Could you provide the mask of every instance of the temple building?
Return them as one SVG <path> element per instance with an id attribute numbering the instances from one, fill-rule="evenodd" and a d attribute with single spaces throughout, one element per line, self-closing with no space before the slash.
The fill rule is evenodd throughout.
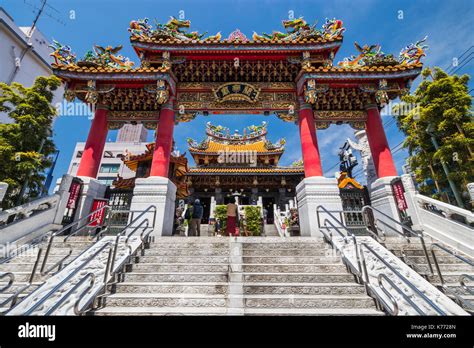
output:
<path id="1" fill-rule="evenodd" d="M 267 209 L 268 223 L 273 218 L 273 204 L 283 207 L 290 201 L 294 200 L 296 186 L 304 177 L 304 168 L 300 166 L 283 167 L 279 165 L 279 161 L 284 152 L 285 139 L 280 139 L 276 144 L 267 139 L 267 125 L 264 121 L 260 126 L 250 126 L 244 129 L 242 134 L 237 130 L 232 134 L 228 128 L 207 124 L 206 131 L 207 137 L 199 143 L 192 139 L 188 139 L 189 151 L 197 166 L 190 168 L 187 177 L 191 198 L 199 198 L 205 206 L 204 218 L 212 212 L 212 207 L 216 204 L 226 204 L 231 196 L 235 196 L 240 205 L 259 205 Z"/>
<path id="2" fill-rule="evenodd" d="M 295 198 L 295 189 L 297 185 L 304 177 L 304 168 L 298 165 L 289 167 L 279 166 L 279 161 L 284 152 L 285 139 L 280 139 L 276 144 L 267 139 L 267 123 L 263 122 L 260 126 L 250 126 L 244 129 L 242 134 L 237 129 L 232 134 L 228 128 L 207 123 L 205 140 L 198 142 L 191 138 L 187 139 L 189 152 L 196 165 L 188 169 L 186 156 L 175 153 L 171 156 L 169 175 L 171 181 L 177 185 L 177 199 L 185 199 L 189 202 L 199 198 L 204 207 L 203 223 L 207 223 L 208 219 L 213 216 L 213 207 L 218 204 L 227 204 L 230 197 L 234 197 L 240 205 L 258 205 L 264 207 L 267 211 L 268 222 L 272 223 L 274 204 L 283 207 Z M 113 184 L 116 189 L 127 189 L 132 190 L 135 185 L 135 178 L 147 178 L 150 173 L 154 144 L 147 144 L 147 151 L 138 155 L 124 155 L 123 160 L 125 165 L 137 174 L 134 178 L 124 179 L 120 177 Z"/>

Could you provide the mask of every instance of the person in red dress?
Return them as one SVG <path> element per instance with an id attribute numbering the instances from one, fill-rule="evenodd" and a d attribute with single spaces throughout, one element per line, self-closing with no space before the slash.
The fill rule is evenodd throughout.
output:
<path id="1" fill-rule="evenodd" d="M 235 203 L 235 198 L 231 196 L 230 201 L 227 205 L 227 217 L 226 232 L 226 236 L 232 236 L 236 233 L 237 221 L 237 215 L 238 213 L 237 206 Z"/>

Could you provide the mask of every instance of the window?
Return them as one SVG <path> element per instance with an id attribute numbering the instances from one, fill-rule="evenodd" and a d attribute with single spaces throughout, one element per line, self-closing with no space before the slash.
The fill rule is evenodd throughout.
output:
<path id="1" fill-rule="evenodd" d="M 98 177 L 97 180 L 102 183 L 109 186 L 113 184 L 111 183 L 117 178 L 113 177 Z"/>
<path id="2" fill-rule="evenodd" d="M 117 173 L 119 172 L 120 164 L 102 164 L 100 168 L 100 173 Z"/>
<path id="3" fill-rule="evenodd" d="M 76 158 L 81 158 L 83 154 L 83 151 L 78 151 L 76 154 Z"/>

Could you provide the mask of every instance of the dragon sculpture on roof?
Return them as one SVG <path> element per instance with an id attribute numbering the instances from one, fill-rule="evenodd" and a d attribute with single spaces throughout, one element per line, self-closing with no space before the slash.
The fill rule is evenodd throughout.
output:
<path id="1" fill-rule="evenodd" d="M 260 35 L 254 32 L 252 37 L 254 41 L 278 40 L 287 41 L 291 41 L 314 37 L 326 39 L 332 39 L 336 37 L 341 36 L 345 29 L 341 20 L 331 19 L 327 19 L 321 30 L 316 29 L 316 23 L 313 25 L 309 25 L 301 16 L 300 18 L 282 21 L 283 26 L 286 30 L 286 32 L 277 31 L 273 31 L 272 34 L 263 33 Z"/>
<path id="2" fill-rule="evenodd" d="M 425 51 L 428 46 L 423 44 L 426 41 L 427 37 L 407 46 L 401 50 L 398 60 L 391 54 L 386 54 L 381 51 L 381 45 L 365 45 L 361 47 L 356 41 L 354 44 L 359 53 L 358 57 L 353 55 L 349 58 L 346 58 L 337 64 L 340 66 L 346 68 L 355 68 L 363 66 L 388 66 L 407 65 L 418 64 L 423 56 L 426 56 Z"/>
<path id="3" fill-rule="evenodd" d="M 343 61 L 338 63 L 338 65 L 347 68 L 365 66 L 390 66 L 397 65 L 398 61 L 394 58 L 392 54 L 386 54 L 381 51 L 381 46 L 377 44 L 375 45 L 367 45 L 361 46 L 355 41 L 354 45 L 359 52 L 359 56 L 353 56 L 353 55 L 349 58 L 345 58 Z"/>
<path id="4" fill-rule="evenodd" d="M 49 54 L 54 58 L 56 66 L 57 65 L 72 65 L 76 64 L 76 56 L 72 51 L 71 47 L 69 46 L 60 44 L 58 41 L 54 40 L 53 39 L 53 43 L 48 46 L 53 50 L 53 52 Z"/>
<path id="5" fill-rule="evenodd" d="M 201 34 L 197 31 L 189 32 L 185 30 L 191 26 L 191 20 L 184 20 L 171 16 L 169 20 L 164 25 L 155 20 L 156 29 L 154 29 L 148 23 L 148 18 L 130 21 L 129 31 L 132 38 L 174 38 L 182 41 L 201 40 L 205 41 L 210 40 L 220 40 L 221 36 L 220 32 L 215 35 L 204 38 L 207 32 Z"/>
<path id="6" fill-rule="evenodd" d="M 402 65 L 418 64 L 422 57 L 426 56 L 425 51 L 429 47 L 423 43 L 428 39 L 426 35 L 423 39 L 409 45 L 402 49 L 399 55 L 399 63 Z"/>
<path id="7" fill-rule="evenodd" d="M 133 67 L 134 63 L 127 58 L 117 53 L 122 49 L 122 45 L 115 47 L 110 46 L 104 47 L 97 45 L 95 45 L 92 52 L 90 49 L 85 55 L 82 60 L 78 62 L 78 66 L 99 66 L 122 69 L 127 70 Z"/>
<path id="8" fill-rule="evenodd" d="M 151 36 L 153 32 L 153 27 L 149 24 L 148 23 L 149 19 L 147 18 L 143 18 L 145 19 L 134 20 L 130 22 L 130 26 L 128 30 L 130 33 L 132 37 L 137 37 L 144 38 L 149 37 Z"/>

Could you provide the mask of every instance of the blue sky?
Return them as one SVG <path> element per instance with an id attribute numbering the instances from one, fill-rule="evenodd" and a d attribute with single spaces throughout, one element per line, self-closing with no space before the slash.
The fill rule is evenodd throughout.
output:
<path id="1" fill-rule="evenodd" d="M 429 48 L 424 64 L 449 68 L 454 58 L 458 57 L 474 44 L 474 0 L 437 1 L 417 0 L 400 1 L 364 0 L 353 1 L 343 0 L 320 1 L 236 0 L 192 0 L 188 1 L 126 0 L 47 0 L 57 11 L 48 8 L 48 13 L 66 23 L 61 24 L 47 16 L 40 19 L 37 27 L 49 38 L 71 46 L 79 58 L 95 44 L 104 45 L 124 45 L 122 53 L 138 64 L 138 59 L 131 48 L 127 30 L 130 20 L 145 17 L 164 22 L 172 15 L 177 16 L 182 9 L 186 18 L 191 20 L 191 29 L 212 34 L 221 31 L 225 38 L 237 27 L 250 38 L 253 31 L 268 32 L 281 29 L 281 20 L 287 18 L 289 11 L 294 11 L 294 16 L 302 16 L 310 22 L 318 21 L 318 27 L 323 23 L 326 17 L 342 19 L 346 28 L 343 46 L 336 57 L 335 62 L 356 53 L 353 42 L 381 45 L 384 52 L 398 54 L 401 48 L 428 35 Z M 275 116 L 219 115 L 198 118 L 190 123 L 184 123 L 175 127 L 175 140 L 180 151 L 186 151 L 186 138 L 190 136 L 198 140 L 202 139 L 206 122 L 225 125 L 231 129 L 241 129 L 251 124 L 259 124 L 264 120 L 269 123 L 269 137 L 273 142 L 282 137 L 287 139 L 286 152 L 281 161 L 285 166 L 301 157 L 297 125 L 280 121 Z M 55 171 L 55 179 L 66 172 L 76 142 L 86 140 L 90 122 L 86 117 L 69 117 L 58 117 L 54 125 L 54 140 L 60 151 L 59 161 Z M 325 176 L 333 176 L 336 168 L 329 170 L 337 161 L 338 148 L 347 137 L 353 137 L 353 130 L 347 126 L 331 126 L 328 130 L 318 131 L 318 138 Z M 1 4 L 20 26 L 30 25 L 34 17 L 33 9 L 30 4 L 40 5 L 40 0 L 1 0 Z M 386 133 L 391 147 L 400 143 L 403 139 L 394 122 L 390 122 L 390 116 L 383 116 L 383 122 L 387 122 Z M 400 173 L 407 154 L 404 150 L 394 154 L 397 167 Z M 458 72 L 472 74 L 473 64 L 469 62 Z M 115 132 L 110 132 L 109 139 L 115 140 Z M 74 11 L 75 19 L 70 18 L 70 11 Z M 152 140 L 152 131 L 148 137 Z"/>

